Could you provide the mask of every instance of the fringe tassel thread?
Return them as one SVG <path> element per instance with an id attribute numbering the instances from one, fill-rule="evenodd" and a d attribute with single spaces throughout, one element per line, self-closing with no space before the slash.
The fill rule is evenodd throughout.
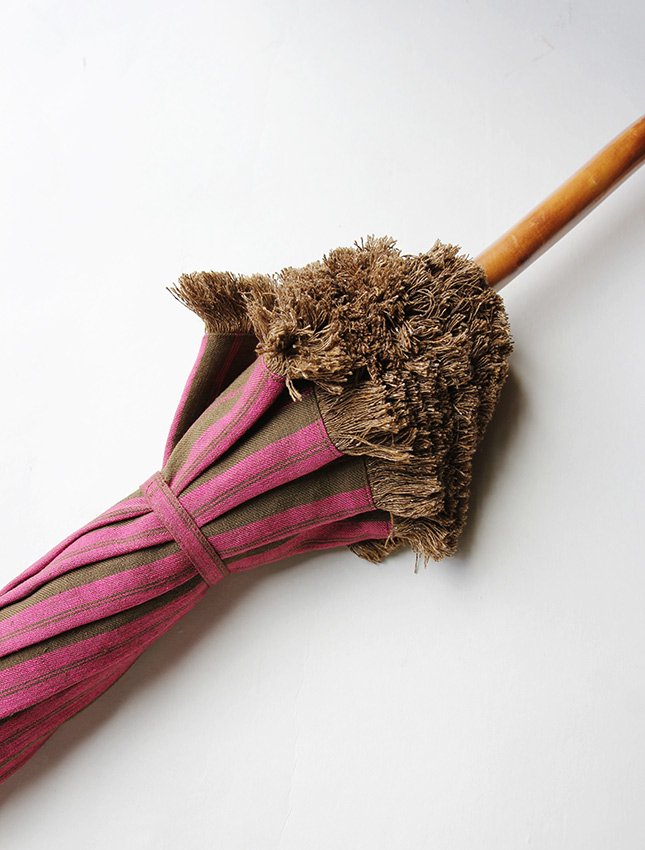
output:
<path id="1" fill-rule="evenodd" d="M 365 541 L 350 547 L 357 555 L 378 563 L 402 544 L 409 545 L 425 563 L 454 553 L 467 516 L 473 457 L 494 409 L 507 374 L 512 338 L 502 299 L 488 286 L 484 271 L 455 246 L 437 242 L 427 253 L 404 256 L 391 238 L 370 236 L 351 247 L 338 248 L 304 268 L 285 268 L 278 276 L 239 276 L 215 272 L 184 275 L 171 293 L 204 319 L 207 329 L 252 331 L 258 338 L 257 350 L 272 371 L 283 376 L 293 398 L 298 399 L 305 382 L 313 382 L 322 417 L 333 442 L 344 454 L 364 456 L 375 505 L 391 514 L 393 527 L 387 540 Z"/>

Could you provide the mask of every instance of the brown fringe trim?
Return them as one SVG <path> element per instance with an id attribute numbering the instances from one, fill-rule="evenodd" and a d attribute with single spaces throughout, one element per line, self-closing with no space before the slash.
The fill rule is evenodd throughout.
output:
<path id="1" fill-rule="evenodd" d="M 206 333 L 254 333 L 254 327 L 248 313 L 249 303 L 259 304 L 268 309 L 274 301 L 275 284 L 271 277 L 264 275 L 238 276 L 228 272 L 208 272 L 204 271 L 181 275 L 177 285 L 167 288 L 172 295 L 200 317 L 204 321 Z"/>
<path id="2" fill-rule="evenodd" d="M 322 416 L 333 443 L 346 455 L 364 455 L 375 506 L 390 513 L 393 527 L 387 540 L 361 542 L 349 548 L 370 561 L 380 561 L 404 542 L 425 561 L 453 554 L 467 517 L 473 455 L 495 408 L 506 375 L 512 343 L 508 321 L 501 298 L 488 286 L 484 271 L 455 247 L 437 241 L 428 253 L 403 256 L 392 239 L 370 237 L 350 248 L 336 248 L 321 260 L 300 269 L 286 267 L 276 279 L 260 275 L 248 278 L 216 273 L 183 276 L 180 283 L 180 298 L 211 326 L 243 317 L 258 338 L 258 351 L 272 371 L 284 377 L 292 397 L 299 398 L 302 382 L 312 381 Z"/>

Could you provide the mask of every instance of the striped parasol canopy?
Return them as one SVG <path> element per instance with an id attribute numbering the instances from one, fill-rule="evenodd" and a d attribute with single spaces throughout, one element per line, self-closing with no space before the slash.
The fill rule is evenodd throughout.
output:
<path id="1" fill-rule="evenodd" d="M 161 468 L 131 493 L 56 546 L 0 591 L 0 781 L 18 769 L 61 724 L 107 690 L 145 650 L 226 576 L 310 550 L 349 546 L 356 554 L 376 562 L 401 545 L 409 545 L 424 561 L 453 553 L 466 519 L 473 455 L 492 414 L 508 370 L 511 339 L 502 299 L 489 287 L 483 269 L 452 246 L 437 242 L 427 254 L 403 255 L 390 238 L 370 238 L 349 248 L 340 248 L 302 269 L 286 268 L 277 276 L 200 273 L 184 275 L 170 291 L 203 319 L 206 331 L 170 430 Z"/>

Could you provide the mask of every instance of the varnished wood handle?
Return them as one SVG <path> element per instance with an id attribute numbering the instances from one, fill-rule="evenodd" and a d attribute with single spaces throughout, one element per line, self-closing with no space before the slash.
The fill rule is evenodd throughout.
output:
<path id="1" fill-rule="evenodd" d="M 632 124 L 518 223 L 479 255 L 475 261 L 484 268 L 490 285 L 499 290 L 527 265 L 536 258 L 576 224 L 645 160 L 645 116 Z"/>

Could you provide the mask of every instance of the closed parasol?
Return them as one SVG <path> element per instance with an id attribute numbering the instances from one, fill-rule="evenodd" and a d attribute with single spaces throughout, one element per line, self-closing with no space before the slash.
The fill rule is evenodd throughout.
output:
<path id="1" fill-rule="evenodd" d="M 632 126 L 501 241 L 474 261 L 442 241 L 418 256 L 402 254 L 392 239 L 370 237 L 348 248 L 339 248 L 303 268 L 287 268 L 275 276 L 204 272 L 183 276 L 171 292 L 204 320 L 205 332 L 168 436 L 161 468 L 128 495 L 56 546 L 0 592 L 0 781 L 18 769 L 60 725 L 111 686 L 137 658 L 224 577 L 311 550 L 348 546 L 358 555 L 376 563 L 405 544 L 423 561 L 453 554 L 466 521 L 473 458 L 506 379 L 512 342 L 503 302 L 491 284 L 500 285 L 641 162 L 645 148 L 645 121 Z"/>

